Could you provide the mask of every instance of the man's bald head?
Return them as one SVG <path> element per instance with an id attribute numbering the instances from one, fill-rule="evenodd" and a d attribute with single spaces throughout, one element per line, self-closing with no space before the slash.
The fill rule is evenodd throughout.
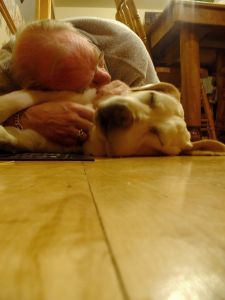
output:
<path id="1" fill-rule="evenodd" d="M 98 65 L 99 54 L 96 48 L 69 23 L 65 23 L 53 20 L 45 20 L 32 23 L 19 33 L 18 33 L 13 51 L 12 60 L 12 72 L 15 79 L 23 88 L 37 88 L 55 90 L 82 90 L 90 86 L 95 74 L 97 63 Z"/>

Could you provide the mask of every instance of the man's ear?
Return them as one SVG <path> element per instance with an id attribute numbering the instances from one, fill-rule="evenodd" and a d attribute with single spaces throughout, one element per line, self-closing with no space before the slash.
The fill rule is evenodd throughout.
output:
<path id="1" fill-rule="evenodd" d="M 203 140 L 197 141 L 192 143 L 192 149 L 188 150 L 184 150 L 181 154 L 187 155 L 200 156 L 225 156 L 225 144 L 215 140 L 205 139 L 207 140 Z"/>
<path id="2" fill-rule="evenodd" d="M 161 82 L 160 83 L 152 84 L 148 84 L 143 86 L 131 88 L 133 89 L 130 90 L 135 91 L 142 91 L 149 90 L 160 91 L 162 92 L 170 95 L 177 99 L 179 102 L 180 100 L 180 93 L 178 89 L 173 85 L 169 83 Z"/>

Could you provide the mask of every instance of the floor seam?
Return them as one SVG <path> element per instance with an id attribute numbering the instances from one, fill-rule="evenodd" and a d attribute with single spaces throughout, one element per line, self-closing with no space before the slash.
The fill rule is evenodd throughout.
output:
<path id="1" fill-rule="evenodd" d="M 124 284 L 120 270 L 118 264 L 117 264 L 115 256 L 105 229 L 102 217 L 101 216 L 98 206 L 95 200 L 94 194 L 89 180 L 88 175 L 85 168 L 85 164 L 83 163 L 84 164 L 84 168 L 83 169 L 87 182 L 91 195 L 96 211 L 100 225 L 101 229 L 102 229 L 103 235 L 105 239 L 106 244 L 108 248 L 109 253 L 115 270 L 121 291 L 124 298 L 124 300 L 130 300 L 128 293 Z"/>

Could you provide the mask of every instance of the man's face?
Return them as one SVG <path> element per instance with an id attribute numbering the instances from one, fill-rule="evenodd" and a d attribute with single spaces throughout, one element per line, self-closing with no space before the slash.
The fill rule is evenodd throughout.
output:
<path id="1" fill-rule="evenodd" d="M 99 49 L 98 47 L 93 44 L 90 43 L 91 48 L 92 46 L 93 52 L 93 58 L 94 62 L 93 67 L 93 75 L 90 82 L 89 87 L 95 87 L 97 88 L 103 85 L 107 84 L 111 81 L 111 77 L 106 68 L 106 66 L 104 58 L 104 52 Z"/>
<path id="2" fill-rule="evenodd" d="M 82 36 L 76 36 L 76 40 L 73 41 L 71 38 L 70 42 L 74 43 L 74 49 L 70 55 L 64 57 L 61 61 L 60 66 L 56 66 L 58 82 L 53 81 L 53 87 L 57 85 L 57 89 L 62 90 L 64 89 L 69 90 L 81 91 L 88 88 L 98 88 L 104 85 L 109 83 L 111 81 L 111 77 L 106 68 L 104 57 L 104 53 L 98 47 Z"/>

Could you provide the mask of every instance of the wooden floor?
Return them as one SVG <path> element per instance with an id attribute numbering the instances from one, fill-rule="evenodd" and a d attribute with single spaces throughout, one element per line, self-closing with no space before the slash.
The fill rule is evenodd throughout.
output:
<path id="1" fill-rule="evenodd" d="M 107 159 L 98 160 L 91 162 L 0 162 L 0 300 L 118 300 L 123 299 L 146 300 L 225 300 L 225 157 L 162 157 L 157 158 Z"/>

